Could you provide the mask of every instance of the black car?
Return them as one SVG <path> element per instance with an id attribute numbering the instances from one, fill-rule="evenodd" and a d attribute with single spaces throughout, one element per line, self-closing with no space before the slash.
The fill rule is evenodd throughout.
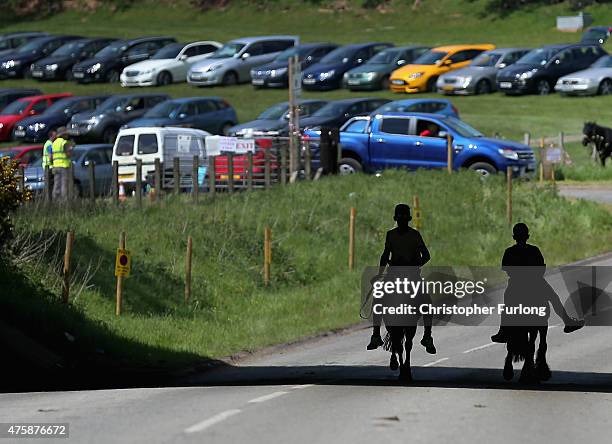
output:
<path id="1" fill-rule="evenodd" d="M 597 44 L 565 44 L 546 46 L 532 50 L 508 67 L 498 71 L 496 82 L 499 90 L 507 94 L 521 94 L 534 93 L 542 95 L 546 95 L 554 91 L 554 86 L 559 78 L 569 73 L 585 69 L 601 57 L 608 54 Z"/>
<path id="2" fill-rule="evenodd" d="M 33 39 L 43 37 L 49 34 L 42 32 L 15 32 L 13 33 L 4 34 L 0 36 L 0 56 L 8 53 L 13 51 L 22 45 L 28 42 Z"/>
<path id="3" fill-rule="evenodd" d="M 389 101 L 388 99 L 374 98 L 358 98 L 354 99 L 344 99 L 331 102 L 321 108 L 310 116 L 299 120 L 300 128 L 305 129 L 317 130 L 323 127 L 339 128 L 349 119 L 356 116 L 366 116 Z"/>
<path id="4" fill-rule="evenodd" d="M 156 53 L 161 48 L 177 41 L 172 37 L 148 37 L 136 39 L 115 41 L 98 52 L 91 58 L 75 64 L 72 70 L 73 78 L 81 83 L 95 82 L 104 81 L 114 83 L 119 81 L 121 72 L 127 66 L 148 59 Z"/>
<path id="5" fill-rule="evenodd" d="M 143 116 L 147 111 L 163 101 L 170 99 L 169 95 L 163 94 L 141 94 L 129 94 L 112 96 L 105 101 L 98 107 L 92 111 L 80 113 L 73 116 L 68 126 L 68 131 L 71 136 L 81 140 L 103 141 L 105 143 L 113 143 L 120 128 L 127 123 L 135 119 Z"/>
<path id="6" fill-rule="evenodd" d="M 228 131 L 228 135 L 244 135 L 250 133 L 274 133 L 283 136 L 288 135 L 289 115 L 288 117 L 289 107 L 289 102 L 282 102 L 272 106 L 261 113 L 255 120 L 247 122 L 231 127 Z M 301 119 L 307 118 L 328 103 L 326 100 L 311 99 L 309 100 L 300 100 L 298 103 L 298 108 Z"/>
<path id="7" fill-rule="evenodd" d="M 587 29 L 582 35 L 581 39 L 581 43 L 596 43 L 602 45 L 608 40 L 612 31 L 612 27 L 608 26 L 595 26 Z"/>
<path id="8" fill-rule="evenodd" d="M 304 70 L 302 77 L 302 85 L 304 89 L 313 90 L 327 90 L 341 88 L 344 74 L 349 70 L 364 63 L 381 51 L 394 45 L 387 43 L 362 43 L 360 44 L 352 44 L 340 47 L 332 51 L 326 55 L 317 63 Z"/>
<path id="9" fill-rule="evenodd" d="M 44 142 L 48 137 L 48 133 L 53 130 L 68 124 L 72 116 L 78 113 L 93 110 L 108 98 L 108 95 L 98 95 L 94 96 L 84 96 L 67 97 L 56 102 L 39 115 L 27 117 L 16 124 L 13 133 L 14 140 L 21 140 L 31 142 Z"/>
<path id="10" fill-rule="evenodd" d="M 6 107 L 7 105 L 20 98 L 25 97 L 38 95 L 42 95 L 42 91 L 35 89 L 9 88 L 11 89 L 0 89 L 0 111 Z"/>
<path id="11" fill-rule="evenodd" d="M 82 60 L 93 57 L 97 52 L 116 40 L 109 38 L 96 38 L 94 39 L 86 38 L 71 41 L 58 48 L 49 56 L 37 61 L 31 65 L 30 70 L 31 77 L 42 80 L 59 80 L 63 79 L 72 80 L 72 68 L 74 64 Z"/>
<path id="12" fill-rule="evenodd" d="M 34 39 L 21 46 L 16 50 L 0 57 L 0 78 L 20 78 L 29 75 L 29 69 L 31 64 L 49 55 L 58 48 L 66 43 L 66 42 L 80 38 L 76 36 L 49 36 Z"/>
<path id="13" fill-rule="evenodd" d="M 254 87 L 288 87 L 289 78 L 288 73 L 289 58 L 298 55 L 302 70 L 318 62 L 323 57 L 333 50 L 337 48 L 337 45 L 329 43 L 310 43 L 292 47 L 280 53 L 272 62 L 255 68 L 251 70 L 251 82 Z"/>

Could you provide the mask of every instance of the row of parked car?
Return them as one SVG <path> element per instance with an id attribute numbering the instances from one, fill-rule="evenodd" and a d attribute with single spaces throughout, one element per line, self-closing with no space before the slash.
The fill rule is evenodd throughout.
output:
<path id="1" fill-rule="evenodd" d="M 297 36 L 261 36 L 236 39 L 223 44 L 213 41 L 178 43 L 173 37 L 161 36 L 125 40 L 49 35 L 42 33 L 17 33 L 0 36 L 0 78 L 30 77 L 42 80 L 66 79 L 81 82 L 119 82 L 126 87 L 165 85 L 184 81 L 197 86 L 226 85 L 249 82 L 256 88 L 283 88 L 288 86 L 289 79 L 288 66 L 290 57 L 297 56 L 302 68 L 302 88 L 310 90 L 329 90 L 343 87 L 353 90 L 369 90 L 388 89 L 400 93 L 435 91 L 445 94 L 482 94 L 500 90 L 507 94 L 535 93 L 544 95 L 556 90 L 564 94 L 609 94 L 612 90 L 612 58 L 600 46 L 610 35 L 609 27 L 594 27 L 587 31 L 581 43 L 550 45 L 539 48 L 497 48 L 491 44 L 473 44 L 432 47 L 420 45 L 397 46 L 384 42 L 372 42 L 340 46 L 332 43 L 300 43 Z"/>

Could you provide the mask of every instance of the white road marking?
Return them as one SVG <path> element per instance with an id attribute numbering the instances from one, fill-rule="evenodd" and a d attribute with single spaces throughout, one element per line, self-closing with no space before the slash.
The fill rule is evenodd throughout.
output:
<path id="1" fill-rule="evenodd" d="M 305 384 L 303 385 L 297 385 L 290 388 L 294 389 L 302 389 L 314 386 L 314 384 Z"/>
<path id="2" fill-rule="evenodd" d="M 442 358 L 437 360 L 423 365 L 423 367 L 429 367 L 445 361 L 449 359 L 447 356 L 446 358 Z"/>
<path id="3" fill-rule="evenodd" d="M 494 345 L 497 345 L 497 343 L 491 342 L 490 343 L 480 346 L 476 347 L 463 351 L 464 354 L 476 351 L 487 348 Z"/>
<path id="4" fill-rule="evenodd" d="M 261 403 L 275 398 L 284 395 L 288 393 L 289 392 L 283 391 L 277 391 L 260 397 L 249 400 L 248 403 Z"/>
<path id="5" fill-rule="evenodd" d="M 200 432 L 224 420 L 241 412 L 241 410 L 237 409 L 232 409 L 220 413 L 211 417 L 184 430 L 185 433 L 191 433 Z"/>

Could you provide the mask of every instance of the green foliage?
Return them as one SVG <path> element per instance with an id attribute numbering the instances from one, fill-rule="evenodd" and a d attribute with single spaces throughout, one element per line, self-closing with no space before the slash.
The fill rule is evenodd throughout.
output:
<path id="1" fill-rule="evenodd" d="M 18 186 L 19 180 L 17 175 L 19 171 L 18 164 L 7 157 L 2 157 L 0 160 L 0 255 L 4 253 L 13 235 L 13 225 L 11 219 L 11 213 L 15 211 L 19 206 L 30 198 L 30 193 L 21 191 Z"/>

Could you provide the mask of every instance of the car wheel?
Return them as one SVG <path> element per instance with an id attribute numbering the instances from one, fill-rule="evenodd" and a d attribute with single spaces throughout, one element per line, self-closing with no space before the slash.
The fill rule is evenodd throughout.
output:
<path id="1" fill-rule="evenodd" d="M 491 93 L 491 85 L 488 80 L 483 79 L 479 81 L 478 81 L 475 88 L 475 93 L 478 95 L 483 94 L 487 94 Z"/>
<path id="2" fill-rule="evenodd" d="M 604 79 L 600 84 L 598 90 L 598 94 L 603 95 L 607 95 L 612 94 L 612 80 L 608 79 Z"/>
<path id="3" fill-rule="evenodd" d="M 107 82 L 112 83 L 118 83 L 119 81 L 120 76 L 119 72 L 115 70 L 111 70 L 106 74 L 106 78 Z"/>
<path id="4" fill-rule="evenodd" d="M 492 165 L 486 162 L 477 162 L 472 164 L 467 168 L 478 173 L 482 176 L 484 177 L 488 177 L 489 175 L 494 174 L 497 172 L 496 168 Z"/>
<path id="5" fill-rule="evenodd" d="M 223 76 L 222 83 L 224 86 L 228 86 L 235 85 L 238 83 L 238 77 L 236 73 L 232 71 L 229 71 Z"/>
<path id="6" fill-rule="evenodd" d="M 389 76 L 386 76 L 382 79 L 381 84 L 381 88 L 384 90 L 389 90 L 390 88 L 390 80 Z"/>
<path id="7" fill-rule="evenodd" d="M 549 82 L 545 79 L 541 79 L 537 81 L 536 86 L 536 91 L 538 95 L 549 95 L 551 91 L 551 88 Z"/>
<path id="8" fill-rule="evenodd" d="M 436 89 L 437 77 L 432 77 L 427 81 L 426 88 L 426 92 L 435 92 Z"/>
<path id="9" fill-rule="evenodd" d="M 161 71 L 163 72 L 160 72 L 157 78 L 157 85 L 160 86 L 166 86 L 172 83 L 172 77 L 170 73 L 166 71 Z"/>
<path id="10" fill-rule="evenodd" d="M 113 127 L 109 127 L 104 130 L 102 136 L 103 142 L 106 143 L 112 144 L 114 143 L 118 133 L 117 129 Z"/>
<path id="11" fill-rule="evenodd" d="M 342 158 L 338 165 L 338 169 L 339 175 L 346 175 L 358 173 L 363 171 L 363 167 L 358 160 L 351 158 Z"/>

